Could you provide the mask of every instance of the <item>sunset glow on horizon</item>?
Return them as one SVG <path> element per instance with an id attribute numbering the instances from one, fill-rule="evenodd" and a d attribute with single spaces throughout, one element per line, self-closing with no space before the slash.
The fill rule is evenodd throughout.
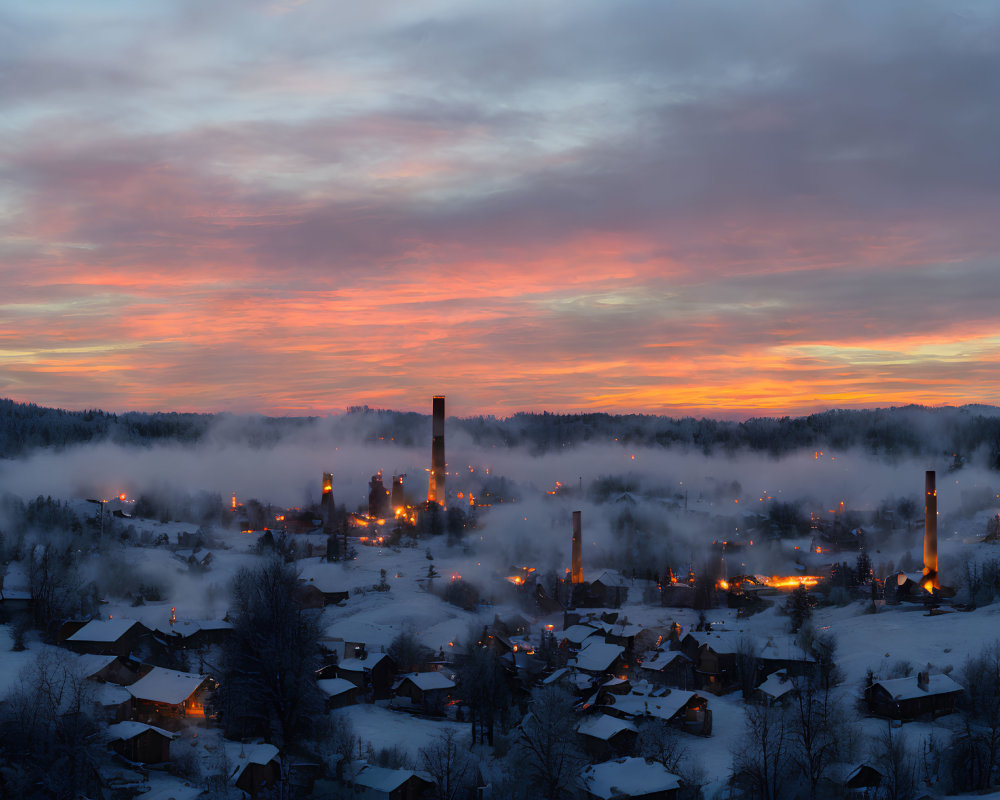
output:
<path id="1" fill-rule="evenodd" d="M 1000 104 L 1000 7 L 984 2 L 795 3 L 516 2 L 471 4 L 449 0 L 384 0 L 362 4 L 273 1 L 10 3 L 0 10 L 0 71 L 6 119 L 0 142 L 0 397 L 65 408 L 327 414 L 362 405 L 427 412 L 432 394 L 447 394 L 452 415 L 599 411 L 730 417 L 798 415 L 826 409 L 1000 402 Z"/>

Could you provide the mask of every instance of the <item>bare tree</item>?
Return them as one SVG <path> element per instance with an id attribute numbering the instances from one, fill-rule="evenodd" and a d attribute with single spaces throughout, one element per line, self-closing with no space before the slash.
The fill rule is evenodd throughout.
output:
<path id="1" fill-rule="evenodd" d="M 984 647 L 979 654 L 967 659 L 960 676 L 965 689 L 959 701 L 962 726 L 953 739 L 952 777 L 956 789 L 963 791 L 985 789 L 993 784 L 1000 768 L 1000 640 Z"/>
<path id="2" fill-rule="evenodd" d="M 677 773 L 688 750 L 683 746 L 680 733 L 672 726 L 663 720 L 653 718 L 641 722 L 638 729 L 637 747 L 639 755 L 646 759 L 661 763 L 669 772 Z"/>
<path id="3" fill-rule="evenodd" d="M 850 720 L 837 701 L 837 697 L 830 687 L 825 685 L 821 676 L 794 679 L 795 690 L 789 712 L 790 758 L 809 790 L 809 797 L 813 800 L 818 796 L 821 783 L 828 775 L 833 764 L 845 758 L 852 743 Z"/>
<path id="4" fill-rule="evenodd" d="M 781 800 L 790 777 L 792 743 L 788 716 L 783 708 L 775 706 L 748 704 L 745 709 L 745 735 L 740 746 L 733 754 L 732 776 L 734 781 L 742 786 L 751 800 Z"/>
<path id="5" fill-rule="evenodd" d="M 475 781 L 475 762 L 466 748 L 460 747 L 458 737 L 454 730 L 448 729 L 432 744 L 420 750 L 420 757 L 424 769 L 435 781 L 436 787 L 431 793 L 432 800 L 459 800 L 468 796 Z"/>
<path id="6" fill-rule="evenodd" d="M 556 685 L 535 689 L 532 694 L 530 711 L 521 723 L 512 753 L 525 780 L 534 787 L 538 797 L 553 800 L 577 797 L 581 772 L 585 762 L 576 739 L 576 721 L 572 712 L 573 696 Z"/>
<path id="7" fill-rule="evenodd" d="M 874 750 L 876 765 L 883 776 L 881 787 L 885 800 L 911 800 L 916 794 L 916 760 L 907 747 L 907 741 L 902 730 L 894 732 L 890 722 L 875 741 Z"/>
<path id="8" fill-rule="evenodd" d="M 96 764 L 101 754 L 96 738 L 99 728 L 92 715 L 94 700 L 90 684 L 77 672 L 73 657 L 66 653 L 45 651 L 20 675 L 15 689 L 7 695 L 0 707 L 0 796 L 26 798 L 77 798 L 100 790 Z"/>
<path id="9" fill-rule="evenodd" d="M 320 629 L 315 613 L 302 608 L 296 598 L 297 577 L 294 568 L 275 557 L 257 568 L 239 570 L 233 582 L 232 634 L 224 650 L 222 671 L 216 704 L 228 735 L 237 738 L 258 734 L 285 751 L 318 734 L 325 723 L 323 699 L 314 676 L 321 663 L 319 644 Z M 282 792 L 287 781 L 282 780 Z"/>

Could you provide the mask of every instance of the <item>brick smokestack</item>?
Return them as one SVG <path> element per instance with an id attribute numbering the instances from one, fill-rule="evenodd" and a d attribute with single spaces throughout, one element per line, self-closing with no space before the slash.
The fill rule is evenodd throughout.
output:
<path id="1" fill-rule="evenodd" d="M 444 443 L 445 411 L 445 396 L 434 396 L 432 408 L 432 456 L 428 492 L 428 502 L 435 502 L 444 505 L 446 501 L 445 490 L 446 465 Z"/>
<path id="2" fill-rule="evenodd" d="M 583 582 L 582 565 L 582 532 L 581 511 L 574 511 L 572 515 L 572 523 L 573 527 L 572 546 L 571 584 L 579 584 Z"/>
<path id="3" fill-rule="evenodd" d="M 923 561 L 924 588 L 940 588 L 938 573 L 937 534 L 937 507 L 936 476 L 935 471 L 926 471 L 925 478 L 925 523 Z"/>
<path id="4" fill-rule="evenodd" d="M 333 477 L 331 473 L 324 472 L 322 476 L 321 513 L 323 524 L 323 532 L 328 535 L 333 534 L 334 512 Z"/>

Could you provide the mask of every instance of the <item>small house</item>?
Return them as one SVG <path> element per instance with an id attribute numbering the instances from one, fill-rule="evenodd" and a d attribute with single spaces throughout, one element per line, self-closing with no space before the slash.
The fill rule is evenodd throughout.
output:
<path id="1" fill-rule="evenodd" d="M 590 638 L 577 654 L 575 660 L 570 660 L 569 665 L 574 667 L 578 670 L 592 675 L 615 674 L 623 671 L 624 663 L 624 647 L 620 645 L 610 644 L 595 638 Z"/>
<path id="2" fill-rule="evenodd" d="M 157 764 L 170 760 L 170 744 L 177 734 L 144 723 L 132 721 L 123 721 L 110 726 L 107 730 L 109 745 L 117 753 L 130 761 L 146 764 Z"/>
<path id="3" fill-rule="evenodd" d="M 196 721 L 205 719 L 205 704 L 208 696 L 215 686 L 215 682 L 207 676 L 170 670 L 154 666 L 148 673 L 127 688 L 133 699 L 133 715 L 135 719 L 170 727 L 177 727 L 183 720 Z"/>
<path id="4" fill-rule="evenodd" d="M 441 672 L 422 672 L 420 673 L 410 673 L 401 677 L 394 688 L 394 695 L 398 705 L 406 705 L 420 710 L 427 714 L 441 715 L 450 699 L 450 694 L 456 687 L 454 682 Z M 407 701 L 400 704 L 400 700 Z"/>
<path id="5" fill-rule="evenodd" d="M 694 689 L 695 683 L 694 664 L 690 658 L 682 652 L 676 650 L 656 651 L 647 655 L 639 666 L 639 671 L 643 678 L 656 685 L 675 687 L 683 689 Z"/>
<path id="6" fill-rule="evenodd" d="M 359 688 L 351 682 L 342 678 L 318 679 L 317 685 L 326 698 L 326 707 L 328 711 L 350 705 L 357 704 Z"/>
<path id="7" fill-rule="evenodd" d="M 354 796 L 360 800 L 417 800 L 435 786 L 434 782 L 421 774 L 407 770 L 385 768 L 365 765 L 354 778 Z"/>
<path id="8" fill-rule="evenodd" d="M 251 798 L 271 796 L 270 788 L 280 777 L 279 749 L 270 744 L 243 745 L 230 776 L 230 782 Z"/>
<path id="9" fill-rule="evenodd" d="M 595 580 L 590 583 L 588 594 L 594 606 L 608 608 L 618 608 L 627 601 L 629 586 L 628 582 L 618 573 L 612 570 L 606 570 Z"/>
<path id="10" fill-rule="evenodd" d="M 127 657 L 140 641 L 149 635 L 149 629 L 136 620 L 121 618 L 117 619 L 102 619 L 89 621 L 65 639 L 66 646 L 78 653 L 112 655 Z"/>
<path id="11" fill-rule="evenodd" d="M 953 712 L 957 699 L 964 690 L 962 686 L 947 675 L 921 672 L 914 676 L 874 682 L 865 692 L 866 701 L 870 712 L 876 715 L 900 720 L 915 719 L 922 716 L 935 717 Z"/>
<path id="12" fill-rule="evenodd" d="M 585 750 L 592 759 L 599 761 L 631 753 L 635 745 L 638 732 L 636 727 L 632 722 L 601 713 L 584 717 L 577 726 Z"/>
<path id="13" fill-rule="evenodd" d="M 611 800 L 611 798 L 631 798 L 635 800 L 675 800 L 680 784 L 680 779 L 657 762 L 648 762 L 641 758 L 621 758 L 614 760 L 588 766 L 582 774 L 584 796 L 590 800 Z"/>
<path id="14" fill-rule="evenodd" d="M 357 657 L 343 659 L 335 666 L 336 676 L 352 682 L 362 693 L 371 693 L 373 699 L 387 699 L 391 696 L 396 667 L 392 658 L 387 653 L 368 653 L 362 648 Z"/>

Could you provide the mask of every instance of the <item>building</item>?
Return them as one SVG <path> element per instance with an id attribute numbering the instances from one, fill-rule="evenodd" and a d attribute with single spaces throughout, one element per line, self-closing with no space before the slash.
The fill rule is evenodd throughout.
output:
<path id="1" fill-rule="evenodd" d="M 631 798 L 635 800 L 675 800 L 680 784 L 680 779 L 669 771 L 661 764 L 654 762 L 648 762 L 641 758 L 621 758 L 616 760 L 588 766 L 582 774 L 585 797 L 591 800 L 611 800 L 611 798 Z"/>
<path id="2" fill-rule="evenodd" d="M 205 719 L 205 705 L 209 694 L 215 687 L 215 682 L 207 676 L 170 670 L 154 666 L 148 673 L 127 688 L 133 699 L 133 717 L 140 721 L 162 725 L 167 728 L 178 727 L 184 720 L 196 721 Z"/>
<path id="3" fill-rule="evenodd" d="M 935 717 L 953 712 L 957 701 L 964 688 L 947 675 L 922 672 L 914 676 L 874 682 L 865 692 L 865 698 L 870 712 L 875 715 L 902 720 L 914 719 L 924 716 Z"/>

